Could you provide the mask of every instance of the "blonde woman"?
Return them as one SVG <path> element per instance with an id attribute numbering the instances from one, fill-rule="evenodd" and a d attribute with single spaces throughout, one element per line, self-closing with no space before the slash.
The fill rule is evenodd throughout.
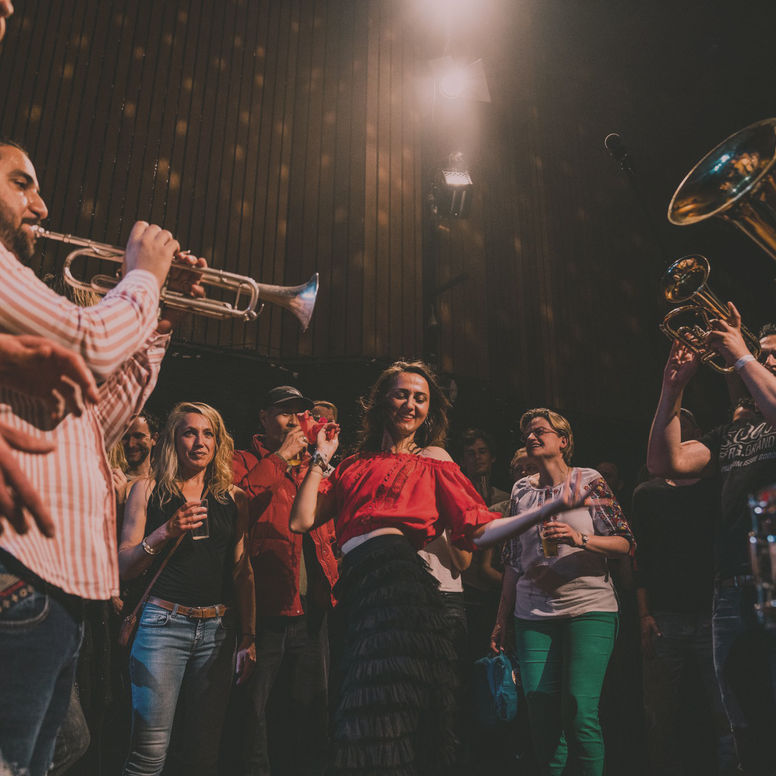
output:
<path id="1" fill-rule="evenodd" d="M 121 576 L 128 580 L 147 570 L 150 578 L 180 537 L 184 537 L 154 585 L 141 615 L 130 658 L 133 715 L 130 751 L 124 770 L 125 776 L 150 776 L 163 772 L 174 720 L 180 748 L 175 749 L 183 773 L 207 776 L 216 772 L 221 727 L 229 694 L 236 629 L 239 635 L 236 669 L 239 683 L 247 678 L 255 663 L 254 630 L 255 606 L 253 576 L 245 548 L 247 509 L 244 493 L 232 485 L 232 441 L 218 412 L 207 404 L 193 402 L 178 404 L 172 411 L 162 432 L 151 477 L 138 480 L 132 487 L 126 507 L 119 557 Z"/>
<path id="2" fill-rule="evenodd" d="M 567 419 L 550 409 L 538 408 L 527 411 L 519 421 L 526 451 L 538 471 L 515 482 L 510 500 L 510 516 L 503 519 L 497 529 L 502 538 L 508 538 L 504 551 L 505 570 L 497 622 L 491 638 L 495 650 L 505 645 L 512 630 L 525 693 L 535 754 L 541 774 L 561 775 L 568 767 L 581 776 L 602 776 L 604 764 L 604 744 L 598 717 L 599 698 L 617 629 L 618 606 L 606 558 L 628 555 L 633 539 L 629 526 L 603 477 L 596 470 L 571 466 L 575 439 Z"/>

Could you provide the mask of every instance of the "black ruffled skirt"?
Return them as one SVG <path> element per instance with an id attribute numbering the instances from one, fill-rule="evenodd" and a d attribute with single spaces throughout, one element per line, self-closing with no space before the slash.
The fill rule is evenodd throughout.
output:
<path id="1" fill-rule="evenodd" d="M 339 697 L 333 723 L 333 773 L 351 776 L 427 776 L 446 772 L 455 760 L 457 744 L 454 732 L 456 697 L 456 655 L 438 584 L 405 537 L 391 534 L 372 538 L 345 555 L 336 592 L 345 620 L 345 636 L 341 663 L 338 667 Z"/>

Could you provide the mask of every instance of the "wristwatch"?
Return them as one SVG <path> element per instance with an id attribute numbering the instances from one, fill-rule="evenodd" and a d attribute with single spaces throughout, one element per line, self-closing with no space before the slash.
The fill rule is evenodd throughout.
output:
<path id="1" fill-rule="evenodd" d="M 585 548 L 587 545 L 589 540 L 589 536 L 585 533 L 581 533 L 582 548 Z"/>

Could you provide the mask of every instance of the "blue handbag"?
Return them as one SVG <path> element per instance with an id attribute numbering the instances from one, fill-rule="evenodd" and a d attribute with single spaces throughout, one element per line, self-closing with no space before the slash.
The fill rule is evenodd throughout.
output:
<path id="1" fill-rule="evenodd" d="M 504 652 L 493 656 L 487 656 L 474 662 L 474 679 L 473 683 L 475 708 L 479 720 L 485 726 L 513 720 L 516 716 L 518 704 L 518 691 L 515 672 L 510 658 Z"/>

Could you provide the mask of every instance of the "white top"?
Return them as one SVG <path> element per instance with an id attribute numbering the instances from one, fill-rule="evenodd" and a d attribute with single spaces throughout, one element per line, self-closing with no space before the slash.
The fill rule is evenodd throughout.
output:
<path id="1" fill-rule="evenodd" d="M 463 586 L 459 570 L 454 566 L 447 538 L 447 532 L 433 540 L 417 553 L 428 563 L 430 573 L 439 581 L 441 592 L 463 592 Z"/>
<path id="2" fill-rule="evenodd" d="M 507 541 L 504 551 L 504 563 L 512 568 L 519 576 L 516 590 L 515 617 L 532 620 L 554 617 L 569 617 L 591 612 L 617 612 L 618 606 L 605 556 L 565 544 L 558 544 L 558 556 L 544 557 L 540 536 L 541 524 L 537 524 L 521 535 Z M 558 514 L 553 520 L 565 523 L 587 535 L 621 535 L 632 540 L 629 527 L 605 480 L 593 469 L 573 469 L 582 472 L 582 484 L 594 498 L 613 499 L 610 506 L 584 507 Z M 512 491 L 509 514 L 514 515 L 534 509 L 559 494 L 562 484 L 552 488 L 538 488 L 538 475 L 532 475 L 516 482 Z"/>

